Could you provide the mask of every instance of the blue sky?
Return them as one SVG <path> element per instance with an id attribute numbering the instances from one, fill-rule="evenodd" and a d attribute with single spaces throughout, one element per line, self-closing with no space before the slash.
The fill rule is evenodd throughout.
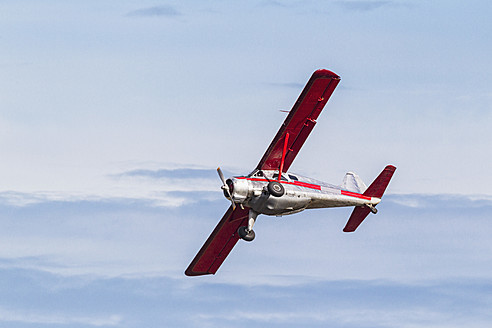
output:
<path id="1" fill-rule="evenodd" d="M 492 43 L 491 3 L 487 1 L 254 1 L 250 2 L 146 1 L 3 1 L 0 5 L 0 182 L 0 325 L 12 327 L 231 327 L 297 326 L 369 327 L 489 327 L 492 280 L 492 226 L 487 215 L 492 211 L 491 137 Z M 257 239 L 251 244 L 239 243 L 216 276 L 189 278 L 182 273 L 228 206 L 220 191 L 215 168 L 220 165 L 227 175 L 248 173 L 255 167 L 286 115 L 280 111 L 290 109 L 312 72 L 320 67 L 335 71 L 342 79 L 291 171 L 339 184 L 347 171 L 356 171 L 367 184 L 389 163 L 399 167 L 376 216 L 372 216 L 353 234 L 341 233 L 351 209 L 314 210 L 282 218 L 260 217 L 256 227 Z"/>

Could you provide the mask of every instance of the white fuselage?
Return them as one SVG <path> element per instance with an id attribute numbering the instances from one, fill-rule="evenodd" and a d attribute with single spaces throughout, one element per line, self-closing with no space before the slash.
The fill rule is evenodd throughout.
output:
<path id="1" fill-rule="evenodd" d="M 273 215 L 281 216 L 295 213 L 312 208 L 322 208 L 352 206 L 375 205 L 381 202 L 379 198 L 365 196 L 359 193 L 342 189 L 342 187 L 333 185 L 295 174 L 287 173 L 282 174 L 280 182 L 285 189 L 285 193 L 281 197 L 276 197 L 268 193 L 267 186 L 270 181 L 278 181 L 278 171 L 264 171 L 256 171 L 247 176 L 238 176 L 228 180 L 228 184 L 232 184 L 231 193 L 233 201 L 237 204 L 241 204 L 250 208 L 258 214 Z"/>

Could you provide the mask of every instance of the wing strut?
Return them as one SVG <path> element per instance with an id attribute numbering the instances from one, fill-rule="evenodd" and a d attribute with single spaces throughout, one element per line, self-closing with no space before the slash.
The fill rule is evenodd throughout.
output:
<path id="1" fill-rule="evenodd" d="M 339 76 L 329 70 L 321 69 L 314 72 L 277 133 L 255 169 L 262 170 L 275 170 L 279 168 L 282 158 L 284 163 L 282 171 L 286 173 L 315 125 L 318 117 L 340 80 Z M 285 145 L 285 135 L 289 133 L 288 143 L 284 156 L 282 152 Z"/>
<path id="2" fill-rule="evenodd" d="M 288 141 L 289 137 L 289 133 L 287 132 L 285 136 L 284 144 L 281 161 L 279 170 L 278 179 L 279 183 L 281 180 L 281 173 L 282 175 L 284 165 L 285 157 L 287 150 Z"/>

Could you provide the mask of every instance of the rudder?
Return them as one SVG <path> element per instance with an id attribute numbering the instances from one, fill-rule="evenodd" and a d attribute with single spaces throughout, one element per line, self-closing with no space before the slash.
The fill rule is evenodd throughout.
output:
<path id="1" fill-rule="evenodd" d="M 365 196 L 380 198 L 382 197 L 395 171 L 396 167 L 392 165 L 385 166 L 385 168 L 373 182 L 366 190 L 363 194 Z"/>

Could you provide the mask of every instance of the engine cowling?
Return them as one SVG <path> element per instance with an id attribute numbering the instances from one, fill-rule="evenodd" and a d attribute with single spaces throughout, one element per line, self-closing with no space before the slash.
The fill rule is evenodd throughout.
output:
<path id="1" fill-rule="evenodd" d="M 226 183 L 232 196 L 232 200 L 236 203 L 241 203 L 245 202 L 248 197 L 251 197 L 253 190 L 251 183 L 246 179 L 241 179 L 233 178 L 228 180 L 227 178 Z M 228 199 L 228 197 L 224 191 L 224 193 Z"/>

